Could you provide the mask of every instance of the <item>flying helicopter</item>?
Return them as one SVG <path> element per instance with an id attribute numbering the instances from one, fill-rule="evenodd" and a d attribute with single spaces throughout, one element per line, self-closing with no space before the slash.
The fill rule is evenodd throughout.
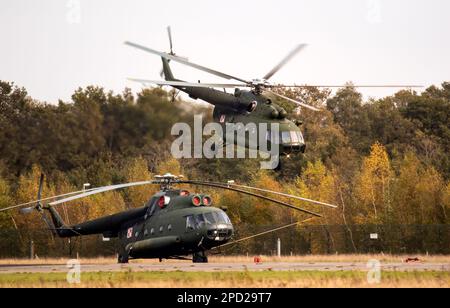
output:
<path id="1" fill-rule="evenodd" d="M 231 182 L 225 184 L 203 181 L 183 180 L 183 176 L 175 176 L 171 174 L 156 176 L 154 180 L 99 187 L 42 199 L 44 176 L 41 174 L 37 200 L 22 204 L 0 209 L 0 212 L 18 209 L 24 214 L 39 212 L 52 233 L 62 238 L 68 238 L 99 234 L 106 238 L 118 238 L 118 263 L 128 263 L 130 259 L 172 259 L 189 260 L 185 257 L 192 255 L 193 263 L 208 263 L 206 252 L 212 249 L 228 244 L 234 235 L 234 227 L 225 210 L 218 207 L 213 207 L 213 199 L 206 194 L 194 193 L 174 187 L 178 185 L 186 184 L 232 191 L 271 202 L 285 208 L 308 214 L 312 217 L 322 217 L 322 215 L 261 194 L 265 193 L 287 198 L 299 200 L 318 205 L 336 208 L 334 205 L 269 190 L 236 184 Z M 146 185 L 160 185 L 160 191 L 152 196 L 143 207 L 132 209 L 108 216 L 74 225 L 66 225 L 54 206 L 110 191 Z"/>
<path id="2" fill-rule="evenodd" d="M 308 44 L 299 44 L 281 61 L 262 78 L 250 80 L 221 72 L 192 62 L 184 57 L 177 56 L 173 50 L 172 32 L 170 26 L 167 28 L 171 52 L 162 52 L 131 42 L 124 42 L 129 46 L 161 57 L 163 68 L 161 74 L 165 79 L 164 81 L 130 78 L 129 80 L 146 85 L 151 84 L 162 86 L 170 86 L 188 94 L 192 99 L 200 99 L 214 106 L 213 119 L 223 127 L 230 123 L 246 125 L 252 123 L 257 124 L 266 123 L 268 128 L 272 123 L 279 124 L 279 135 L 274 139 L 270 129 L 264 133 L 267 139 L 268 147 L 263 147 L 258 143 L 249 142 L 247 133 L 243 141 L 233 140 L 235 144 L 250 149 L 261 151 L 270 148 L 279 147 L 278 153 L 283 156 L 298 153 L 305 153 L 306 147 L 305 140 L 300 128 L 303 122 L 296 120 L 289 120 L 287 111 L 281 106 L 279 101 L 283 100 L 293 104 L 297 107 L 304 108 L 314 111 L 320 111 L 320 109 L 277 93 L 275 89 L 286 88 L 341 88 L 346 87 L 341 85 L 288 85 L 271 83 L 270 79 L 285 66 L 299 53 L 306 48 Z M 202 83 L 188 82 L 174 78 L 169 62 L 174 61 L 193 68 L 225 79 L 238 81 L 240 83 Z M 413 88 L 422 86 L 408 85 L 355 85 L 356 88 Z M 226 93 L 227 88 L 234 89 L 234 94 Z M 224 136 L 223 144 L 227 144 L 226 136 Z M 258 136 L 264 135 L 258 132 Z"/>

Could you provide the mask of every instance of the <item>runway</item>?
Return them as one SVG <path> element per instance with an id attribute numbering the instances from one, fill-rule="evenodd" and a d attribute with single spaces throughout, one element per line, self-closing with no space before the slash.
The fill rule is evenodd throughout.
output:
<path id="1" fill-rule="evenodd" d="M 334 262 L 324 263 L 298 263 L 276 262 L 258 264 L 252 263 L 219 263 L 197 264 L 187 262 L 163 263 L 132 263 L 124 265 L 122 264 L 80 264 L 82 272 L 118 272 L 122 271 L 145 272 L 168 272 L 172 271 L 187 272 L 223 272 L 262 271 L 367 271 L 370 269 L 367 263 L 350 262 L 346 263 L 338 263 Z M 68 266 L 64 264 L 37 264 L 15 265 L 0 265 L 0 274 L 31 273 L 52 273 L 69 272 Z M 381 265 L 381 271 L 397 271 L 401 272 L 416 271 L 450 271 L 450 263 L 386 263 Z"/>

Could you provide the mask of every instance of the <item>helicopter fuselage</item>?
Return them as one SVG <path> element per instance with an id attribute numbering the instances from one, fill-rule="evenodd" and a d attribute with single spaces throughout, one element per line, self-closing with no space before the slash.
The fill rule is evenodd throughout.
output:
<path id="1" fill-rule="evenodd" d="M 197 87 L 184 87 L 174 86 L 179 90 L 186 93 L 193 99 L 200 99 L 214 106 L 213 120 L 224 127 L 228 123 L 239 123 L 244 125 L 253 124 L 259 129 L 259 124 L 265 123 L 269 129 L 267 132 L 257 132 L 258 136 L 262 133 L 267 134 L 268 148 L 279 147 L 279 153 L 283 155 L 288 155 L 294 153 L 305 153 L 306 146 L 303 135 L 299 127 L 293 122 L 287 119 L 287 112 L 270 98 L 262 94 L 252 91 L 248 91 L 236 89 L 235 93 L 231 94 L 211 88 Z M 174 78 L 167 59 L 162 58 L 164 75 L 167 81 L 182 81 Z M 270 138 L 271 134 L 270 129 L 271 124 L 279 124 L 279 137 L 277 142 Z M 248 141 L 249 137 L 247 134 L 244 143 L 238 145 L 257 150 L 263 150 L 255 144 Z M 224 139 L 225 144 L 227 139 Z"/>
<path id="2" fill-rule="evenodd" d="M 57 212 L 53 207 L 47 208 L 50 212 L 58 235 L 64 238 L 96 234 L 100 234 L 108 238 L 119 238 L 119 262 L 125 263 L 130 258 L 139 259 L 152 258 L 167 259 L 199 254 L 228 242 L 233 235 L 234 230 L 231 221 L 224 211 L 206 204 L 202 201 L 198 204 L 194 204 L 194 197 L 204 201 L 205 195 L 192 195 L 185 191 L 175 190 L 167 190 L 155 194 L 145 206 L 83 223 L 69 227 L 65 226 Z"/>

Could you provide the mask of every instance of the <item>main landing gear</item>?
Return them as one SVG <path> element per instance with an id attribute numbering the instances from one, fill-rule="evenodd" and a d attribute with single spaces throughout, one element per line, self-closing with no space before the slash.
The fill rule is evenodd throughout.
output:
<path id="1" fill-rule="evenodd" d="M 128 264 L 129 262 L 129 258 L 128 254 L 119 254 L 118 257 L 118 263 L 121 264 Z"/>
<path id="2" fill-rule="evenodd" d="M 198 252 L 193 254 L 193 263 L 208 263 L 208 258 L 203 250 L 202 252 Z"/>

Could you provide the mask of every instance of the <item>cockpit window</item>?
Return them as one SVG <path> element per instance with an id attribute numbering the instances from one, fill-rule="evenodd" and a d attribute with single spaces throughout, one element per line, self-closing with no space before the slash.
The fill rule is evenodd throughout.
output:
<path id="1" fill-rule="evenodd" d="M 285 144 L 295 144 L 302 143 L 304 142 L 303 137 L 301 133 L 297 131 L 289 131 L 285 132 L 282 132 L 282 143 Z"/>
<path id="2" fill-rule="evenodd" d="M 304 141 L 305 143 L 304 138 L 301 132 L 299 131 L 297 131 L 297 133 L 299 140 L 300 143 L 304 143 Z"/>
<path id="3" fill-rule="evenodd" d="M 292 143 L 302 143 L 301 137 L 300 139 L 301 135 L 299 132 L 295 131 L 291 131 L 291 135 Z"/>
<path id="4" fill-rule="evenodd" d="M 290 144 L 291 142 L 291 135 L 289 131 L 286 131 L 282 132 L 282 143 L 285 144 Z"/>
<path id="5" fill-rule="evenodd" d="M 219 223 L 224 223 L 223 218 L 216 212 L 214 212 L 212 213 L 214 217 L 216 222 Z"/>
<path id="6" fill-rule="evenodd" d="M 215 212 L 214 214 L 216 218 L 216 221 L 223 224 L 231 224 L 231 222 L 228 216 L 223 212 Z"/>
<path id="7" fill-rule="evenodd" d="M 205 220 L 207 224 L 214 224 L 216 223 L 213 213 L 205 213 L 204 216 Z"/>

